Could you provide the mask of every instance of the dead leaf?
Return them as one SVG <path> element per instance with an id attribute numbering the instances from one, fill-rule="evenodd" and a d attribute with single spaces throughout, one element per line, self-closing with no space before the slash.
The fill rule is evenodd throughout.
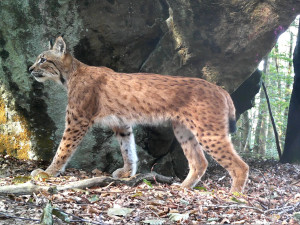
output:
<path id="1" fill-rule="evenodd" d="M 174 221 L 178 221 L 187 220 L 189 216 L 189 215 L 188 213 L 184 214 L 176 213 L 169 213 L 168 215 L 170 220 Z"/>
<path id="2" fill-rule="evenodd" d="M 103 172 L 97 169 L 93 169 L 95 170 L 92 170 L 92 174 L 96 176 L 102 176 L 105 174 Z"/>
<path id="3" fill-rule="evenodd" d="M 134 209 L 128 208 L 123 208 L 118 205 L 115 205 L 114 208 L 109 208 L 107 212 L 108 215 L 111 216 L 124 216 L 124 217 L 131 213 Z"/>
<path id="4" fill-rule="evenodd" d="M 165 220 L 159 219 L 147 219 L 149 220 L 145 220 L 142 222 L 148 224 L 153 225 L 159 225 L 164 224 Z"/>

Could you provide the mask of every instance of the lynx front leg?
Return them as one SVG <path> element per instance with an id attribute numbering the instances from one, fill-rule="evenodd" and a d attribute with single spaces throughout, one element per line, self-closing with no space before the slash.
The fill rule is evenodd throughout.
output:
<path id="1" fill-rule="evenodd" d="M 136 174 L 138 157 L 137 158 L 135 142 L 133 133 L 132 128 L 131 126 L 123 126 L 125 127 L 121 127 L 113 128 L 114 131 L 120 146 L 121 151 L 124 163 L 124 164 L 123 168 L 120 168 L 113 172 L 112 176 L 115 177 L 121 178 L 122 177 L 127 177 L 132 176 Z"/>
<path id="2" fill-rule="evenodd" d="M 50 166 L 45 170 L 47 174 L 55 176 L 59 174 L 59 172 L 63 172 L 67 163 L 75 152 L 77 148 L 77 147 L 83 138 L 87 131 L 89 127 L 89 121 L 72 121 L 69 119 L 67 119 L 66 127 L 61 141 L 57 151 L 53 160 Z"/>

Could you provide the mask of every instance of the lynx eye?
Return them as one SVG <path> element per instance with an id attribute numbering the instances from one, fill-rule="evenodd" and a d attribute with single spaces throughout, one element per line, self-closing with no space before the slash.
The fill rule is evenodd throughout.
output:
<path id="1" fill-rule="evenodd" d="M 41 64 L 45 62 L 46 60 L 46 58 L 42 58 L 44 57 L 40 58 L 39 63 Z"/>

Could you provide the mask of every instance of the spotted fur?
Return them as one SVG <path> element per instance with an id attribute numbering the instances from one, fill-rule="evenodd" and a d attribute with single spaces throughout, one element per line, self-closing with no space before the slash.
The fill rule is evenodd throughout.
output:
<path id="1" fill-rule="evenodd" d="M 58 37 L 53 47 L 39 55 L 35 63 L 30 69 L 32 75 L 39 81 L 53 80 L 65 87 L 68 93 L 68 104 L 66 112 L 66 122 L 63 137 L 51 165 L 47 168 L 46 172 L 52 175 L 57 175 L 64 168 L 89 128 L 95 123 L 111 127 L 114 131 L 120 146 L 124 162 L 124 166 L 113 173 L 113 177 L 125 177 L 132 176 L 136 173 L 137 165 L 137 157 L 132 127 L 137 124 L 148 124 L 155 125 L 168 120 L 173 124 L 174 133 L 181 146 L 188 161 L 190 170 L 188 175 L 182 184 L 183 187 L 194 187 L 203 175 L 207 167 L 207 162 L 203 150 L 208 153 L 227 170 L 232 178 L 232 186 L 231 191 L 243 191 L 248 175 L 248 166 L 238 155 L 234 149 L 229 137 L 229 130 L 235 129 L 235 109 L 229 94 L 221 88 L 202 79 L 142 73 L 129 74 L 125 73 L 118 73 L 106 67 L 94 67 L 83 64 L 66 51 L 66 44 L 62 38 Z"/>

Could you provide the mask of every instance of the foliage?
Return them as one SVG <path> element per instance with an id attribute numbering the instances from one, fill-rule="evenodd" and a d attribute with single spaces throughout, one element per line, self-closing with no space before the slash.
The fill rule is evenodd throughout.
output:
<path id="1" fill-rule="evenodd" d="M 292 88 L 294 74 L 292 60 L 293 62 L 293 51 L 296 41 L 298 26 L 298 19 L 296 19 L 285 33 L 281 35 L 276 44 L 269 54 L 264 58 L 259 67 L 263 73 L 263 80 L 266 86 L 277 130 L 279 134 L 279 138 L 281 149 L 283 149 L 287 124 L 288 110 Z M 239 129 L 233 139 L 236 148 L 245 154 L 253 156 L 270 158 L 274 158 L 278 159 L 278 154 L 276 148 L 275 140 L 270 118 L 267 108 L 267 104 L 265 96 L 261 87 L 260 93 L 255 97 L 255 107 L 244 114 L 238 122 Z"/>

